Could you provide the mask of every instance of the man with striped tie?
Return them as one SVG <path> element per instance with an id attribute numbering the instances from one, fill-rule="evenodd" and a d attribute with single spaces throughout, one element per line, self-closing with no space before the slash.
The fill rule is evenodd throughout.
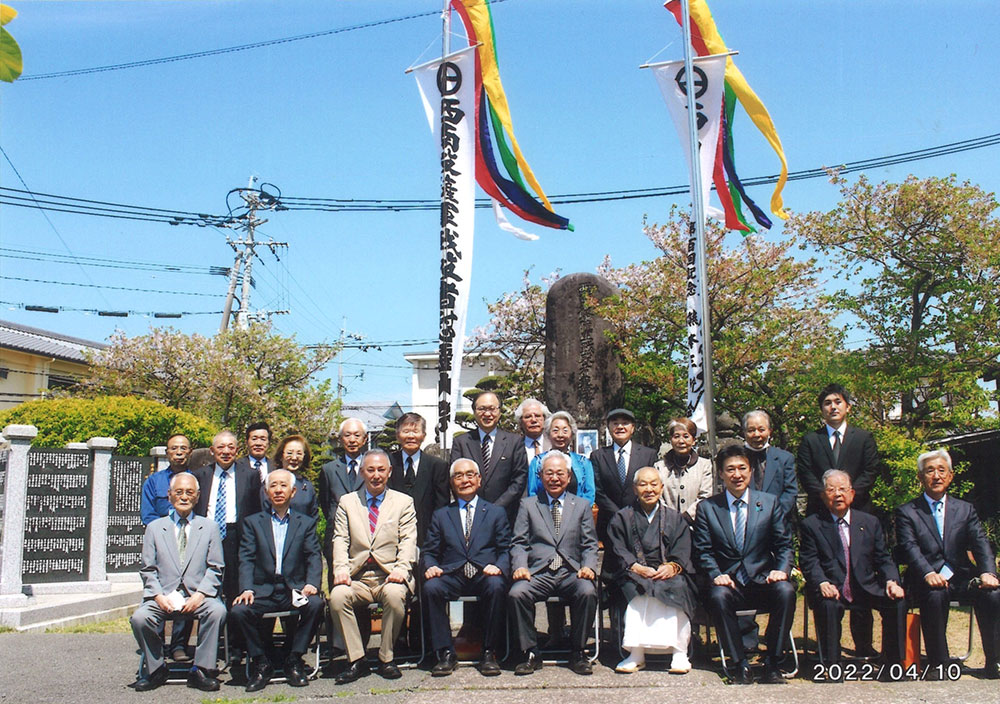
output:
<path id="1" fill-rule="evenodd" d="M 432 671 L 432 676 L 447 676 L 453 672 L 457 663 L 447 609 L 448 602 L 462 595 L 475 595 L 479 597 L 483 624 L 483 654 L 478 668 L 484 676 L 493 676 L 502 674 L 495 654 L 503 629 L 504 603 L 510 571 L 510 533 L 505 512 L 477 495 L 481 482 L 480 468 L 472 459 L 458 459 L 450 467 L 451 486 L 457 501 L 434 512 L 421 554 L 425 581 L 423 594 L 427 604 L 431 644 L 439 659 Z"/>
<path id="2" fill-rule="evenodd" d="M 502 406 L 499 396 L 491 392 L 482 392 L 474 399 L 473 408 L 477 429 L 457 436 L 454 440 L 450 458 L 451 462 L 464 458 L 471 459 L 479 465 L 482 473 L 482 485 L 479 495 L 488 501 L 505 509 L 508 521 L 512 523 L 527 483 L 528 462 L 524 444 L 521 436 L 499 428 Z"/>
<path id="3" fill-rule="evenodd" d="M 222 590 L 226 604 L 231 607 L 233 600 L 240 594 L 239 583 L 239 563 L 240 525 L 245 517 L 260 512 L 260 477 L 253 469 L 234 466 L 237 453 L 237 439 L 234 433 L 224 429 L 214 437 L 210 448 L 214 463 L 192 471 L 198 481 L 200 494 L 195 513 L 215 521 L 220 530 L 225 566 Z"/>
<path id="4" fill-rule="evenodd" d="M 752 472 L 746 447 L 730 444 L 716 455 L 716 466 L 725 488 L 722 492 L 700 502 L 697 507 L 693 538 L 698 569 L 709 581 L 705 603 L 715 625 L 726 656 L 736 669 L 729 674 L 734 684 L 751 684 L 753 679 L 744 651 L 736 611 L 752 609 L 769 613 L 765 670 L 761 683 L 782 685 L 785 681 L 778 668 L 778 662 L 786 649 L 795 603 L 795 587 L 788 580 L 794 557 L 792 539 L 782 511 L 774 495 L 749 489 Z"/>
<path id="5" fill-rule="evenodd" d="M 364 658 L 366 647 L 355 611 L 377 601 L 382 607 L 382 638 L 379 653 L 378 673 L 385 679 L 397 679 L 402 675 L 394 662 L 394 645 L 404 622 L 406 597 L 414 590 L 413 568 L 417 553 L 417 523 L 413 500 L 405 494 L 386 487 L 392 470 L 389 455 L 379 448 L 364 453 L 359 470 L 365 484 L 357 491 L 344 496 L 337 507 L 333 532 L 333 587 L 329 596 L 330 609 L 343 634 L 350 666 L 336 677 L 337 684 L 353 682 L 368 672 Z"/>

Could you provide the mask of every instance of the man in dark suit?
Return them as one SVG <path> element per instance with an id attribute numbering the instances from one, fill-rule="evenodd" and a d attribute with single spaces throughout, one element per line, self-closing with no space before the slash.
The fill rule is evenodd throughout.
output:
<path id="1" fill-rule="evenodd" d="M 820 648 L 827 666 L 840 662 L 841 622 L 845 608 L 851 608 L 851 629 L 856 651 L 861 655 L 875 655 L 872 645 L 872 609 L 878 609 L 882 616 L 882 638 L 883 656 L 887 664 L 902 663 L 905 653 L 905 622 L 906 606 L 898 570 L 888 551 L 880 522 L 873 516 L 851 508 L 854 495 L 849 475 L 840 470 L 827 470 L 823 477 L 825 509 L 806 518 L 801 527 L 800 542 L 800 566 L 805 577 L 807 597 L 815 613 Z"/>
<path id="2" fill-rule="evenodd" d="M 655 464 L 658 458 L 655 450 L 632 441 L 636 419 L 631 411 L 620 408 L 610 411 L 607 415 L 608 428 L 613 440 L 612 446 L 593 450 L 590 457 L 594 469 L 596 488 L 596 503 L 598 507 L 597 532 L 599 539 L 607 544 L 607 525 L 617 511 L 633 504 L 636 498 L 634 491 L 634 475 L 638 469 Z"/>
<path id="3" fill-rule="evenodd" d="M 472 406 L 478 428 L 455 438 L 451 453 L 451 463 L 463 458 L 472 459 L 482 470 L 482 486 L 479 495 L 491 503 L 505 509 L 509 519 L 512 523 L 518 509 L 518 503 L 526 488 L 528 464 L 523 442 L 520 436 L 498 428 L 501 410 L 499 398 L 493 392 L 482 392 L 475 399 Z"/>
<path id="4" fill-rule="evenodd" d="M 239 562 L 240 532 L 243 519 L 260 511 L 259 475 L 249 468 L 237 469 L 234 465 L 237 449 L 237 438 L 231 431 L 224 430 L 213 438 L 211 453 L 214 460 L 213 464 L 192 471 L 198 481 L 200 489 L 199 501 L 195 509 L 195 514 L 207 517 L 218 525 L 222 539 L 225 567 L 223 582 L 223 594 L 227 605 L 231 605 L 233 600 L 239 595 Z"/>
<path id="5" fill-rule="evenodd" d="M 851 396 L 841 384 L 829 384 L 818 395 L 817 400 L 824 425 L 818 430 L 807 434 L 801 442 L 796 459 L 796 467 L 800 483 L 808 497 L 807 516 L 815 513 L 823 507 L 821 496 L 823 489 L 821 478 L 827 469 L 841 469 L 850 476 L 856 496 L 854 506 L 860 511 L 871 512 L 872 508 L 869 493 L 877 475 L 879 460 L 877 448 L 874 438 L 869 432 L 846 423 L 851 409 Z"/>
<path id="6" fill-rule="evenodd" d="M 318 496 L 320 507 L 324 514 L 327 528 L 327 539 L 323 547 L 328 566 L 328 588 L 333 587 L 332 551 L 330 539 L 338 505 L 344 495 L 358 491 L 363 484 L 360 469 L 361 455 L 368 442 L 368 434 L 364 422 L 357 418 L 347 418 L 340 424 L 338 436 L 343 453 L 323 465 L 318 477 L 319 487 Z"/>
<path id="7" fill-rule="evenodd" d="M 593 623 L 597 603 L 596 578 L 598 545 L 591 507 L 588 502 L 566 491 L 572 470 L 570 456 L 552 449 L 544 457 L 541 470 L 544 493 L 522 498 L 515 523 L 511 554 L 514 583 L 508 595 L 508 602 L 524 659 L 515 668 L 515 675 L 528 675 L 541 668 L 542 661 L 537 649 L 537 634 L 534 624 L 535 604 L 556 594 L 568 602 L 571 615 L 571 644 L 570 669 L 581 675 L 592 674 L 592 665 L 584 653 L 588 629 Z"/>
<path id="8" fill-rule="evenodd" d="M 390 453 L 391 470 L 388 484 L 389 488 L 409 495 L 413 500 L 417 518 L 417 544 L 422 547 L 433 512 L 449 503 L 449 489 L 448 464 L 443 460 L 421 451 L 421 447 L 426 436 L 426 420 L 420 415 L 412 412 L 403 414 L 396 422 L 396 436 L 402 450 Z"/>
<path id="9" fill-rule="evenodd" d="M 166 516 L 154 520 L 147 526 L 143 541 L 141 577 L 144 585 L 143 602 L 130 618 L 133 633 L 145 657 L 146 672 L 134 684 L 135 691 L 149 691 L 166 683 L 168 672 L 163 655 L 162 623 L 176 611 L 199 620 L 197 648 L 193 667 L 188 676 L 188 686 L 205 691 L 218 691 L 221 684 L 210 673 L 215 670 L 219 635 L 226 618 L 226 608 L 218 598 L 223 566 L 221 539 L 216 525 L 211 520 L 192 514 L 199 494 L 197 481 L 188 472 L 177 472 L 171 480 L 167 495 L 173 507 Z"/>
<path id="10" fill-rule="evenodd" d="M 449 676 L 456 667 L 457 659 L 453 645 L 447 608 L 448 602 L 462 595 L 477 595 L 484 606 L 482 610 L 484 624 L 483 653 L 478 668 L 483 675 L 493 676 L 501 673 L 495 654 L 504 626 L 504 602 L 510 570 L 510 533 L 505 512 L 477 496 L 481 483 L 480 469 L 472 459 L 458 459 L 451 467 L 451 486 L 458 500 L 434 512 L 421 556 L 424 569 L 424 597 L 428 604 L 429 626 L 432 646 L 439 660 L 432 670 L 432 676 Z"/>
<path id="11" fill-rule="evenodd" d="M 298 611 L 298 621 L 287 634 L 286 655 L 284 666 L 285 675 L 290 686 L 306 686 L 308 681 L 302 656 L 308 649 L 323 613 L 324 602 L 318 590 L 322 575 L 322 560 L 313 517 L 289 510 L 289 504 L 295 491 L 293 474 L 281 469 L 269 473 L 267 485 L 271 512 L 260 512 L 244 520 L 240 550 L 240 586 L 242 591 L 235 601 L 231 616 L 232 621 L 244 636 L 252 665 L 252 674 L 246 686 L 248 692 L 259 691 L 267 685 L 275 669 L 265 653 L 266 633 L 263 629 L 261 616 L 266 612 L 293 610 Z"/>
<path id="12" fill-rule="evenodd" d="M 795 604 L 795 587 L 787 580 L 794 559 L 791 535 L 783 513 L 774 495 L 750 490 L 751 468 L 745 447 L 730 445 L 717 454 L 715 462 L 726 490 L 698 503 L 694 528 L 694 553 L 697 557 L 700 571 L 709 581 L 706 606 L 715 624 L 726 655 L 736 666 L 732 681 L 738 684 L 751 684 L 753 679 L 743 648 L 736 611 L 748 609 L 766 610 L 769 614 L 766 642 L 765 674 L 760 681 L 767 684 L 782 684 L 786 682 L 777 667 L 786 647 Z"/>
<path id="13" fill-rule="evenodd" d="M 986 661 L 985 676 L 991 679 L 999 678 L 998 659 L 1000 655 L 1000 595 L 996 559 L 973 505 L 946 494 L 953 479 L 952 460 L 946 451 L 938 450 L 921 454 L 918 460 L 918 476 L 924 490 L 921 495 L 896 509 L 895 520 L 899 558 L 907 564 L 906 583 L 911 600 L 920 608 L 921 626 L 932 676 L 941 676 L 934 668 L 948 664 L 949 655 L 946 632 L 950 600 L 972 601 L 980 629 Z M 971 551 L 975 564 L 968 558 Z"/>
<path id="14" fill-rule="evenodd" d="M 760 409 L 747 412 L 742 418 L 742 426 L 746 449 L 751 463 L 752 475 L 752 488 L 776 496 L 779 504 L 787 519 L 791 521 L 796 511 L 796 499 L 798 488 L 796 477 L 795 458 L 790 452 L 770 445 L 772 432 L 770 415 Z"/>
<path id="15" fill-rule="evenodd" d="M 267 454 L 273 438 L 269 425 L 265 422 L 260 421 L 248 425 L 245 435 L 248 453 L 246 457 L 239 458 L 236 462 L 237 469 L 245 468 L 254 470 L 260 478 L 261 487 L 265 485 L 267 474 L 275 468 L 268 460 Z"/>

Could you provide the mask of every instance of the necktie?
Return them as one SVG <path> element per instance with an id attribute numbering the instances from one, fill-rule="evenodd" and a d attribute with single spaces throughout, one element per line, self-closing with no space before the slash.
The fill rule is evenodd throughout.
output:
<path id="1" fill-rule="evenodd" d="M 485 473 L 489 467 L 491 455 L 491 439 L 489 435 L 485 435 L 483 438 L 481 447 L 483 463 L 482 468 L 483 473 Z"/>
<path id="2" fill-rule="evenodd" d="M 355 486 L 357 479 L 357 461 L 351 458 L 349 465 L 349 469 L 348 473 L 350 486 L 353 488 Z"/>
<path id="3" fill-rule="evenodd" d="M 379 509 L 377 502 L 377 497 L 372 497 L 369 502 L 369 526 L 371 535 L 374 535 L 378 521 Z"/>
<path id="4" fill-rule="evenodd" d="M 466 545 L 469 544 L 473 519 L 473 511 L 470 503 L 465 503 L 465 515 L 464 534 Z M 465 576 L 470 579 L 474 578 L 479 570 L 470 562 L 466 562 L 463 569 Z"/>
<path id="5" fill-rule="evenodd" d="M 940 538 L 944 539 L 944 526 L 943 507 L 943 503 L 940 499 L 933 503 L 933 508 L 934 518 Z"/>
<path id="6" fill-rule="evenodd" d="M 187 529 L 188 521 L 185 517 L 178 521 L 179 532 L 178 530 L 178 552 L 181 563 L 183 564 L 185 559 L 187 544 L 188 540 L 187 535 Z"/>
<path id="7" fill-rule="evenodd" d="M 834 438 L 833 449 L 832 447 L 834 462 L 839 466 L 839 457 L 841 450 L 841 435 L 839 430 L 834 431 Z"/>
<path id="8" fill-rule="evenodd" d="M 226 508 L 227 498 L 227 482 L 228 474 L 227 470 L 223 470 L 220 475 L 217 492 L 215 511 L 215 520 L 219 527 L 221 536 L 224 540 L 227 534 Z"/>
<path id="9" fill-rule="evenodd" d="M 852 602 L 851 577 L 849 527 L 845 519 L 841 517 L 838 522 L 840 537 L 842 544 L 846 568 L 845 573 L 845 580 L 842 590 L 842 596 L 847 602 Z"/>
<path id="10" fill-rule="evenodd" d="M 404 486 L 409 489 L 411 489 L 415 482 L 415 475 L 413 467 L 413 459 L 411 455 L 406 461 L 406 466 L 404 476 Z"/>
<path id="11" fill-rule="evenodd" d="M 551 509 L 551 513 L 556 536 L 559 537 L 561 526 L 561 503 L 559 499 L 557 499 L 552 502 Z M 550 563 L 550 568 L 553 572 L 557 570 L 562 566 L 563 562 L 561 557 L 557 552 Z"/>
<path id="12" fill-rule="evenodd" d="M 538 456 L 538 455 L 540 451 L 540 444 L 539 442 L 536 438 L 533 442 L 532 446 L 533 452 L 533 457 Z"/>
<path id="13" fill-rule="evenodd" d="M 625 449 L 621 448 L 619 451 L 617 463 L 617 468 L 620 481 L 624 486 L 627 476 L 627 468 L 625 458 Z"/>
<path id="14" fill-rule="evenodd" d="M 261 474 L 261 469 L 262 463 L 260 459 L 256 459 L 254 463 L 254 468 L 257 473 L 260 477 Z M 263 482 L 265 478 L 261 475 L 261 481 Z"/>
<path id="15" fill-rule="evenodd" d="M 742 553 L 745 542 L 745 538 L 747 518 L 746 514 L 745 503 L 742 499 L 737 499 L 734 503 L 736 510 L 736 518 L 734 534 L 738 550 Z M 750 580 L 741 559 L 740 565 L 737 571 L 737 578 L 741 585 L 746 585 Z"/>

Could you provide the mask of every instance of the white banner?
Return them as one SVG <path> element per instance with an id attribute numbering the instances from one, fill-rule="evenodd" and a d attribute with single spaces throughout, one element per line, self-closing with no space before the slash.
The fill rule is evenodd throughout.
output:
<path id="1" fill-rule="evenodd" d="M 702 199 L 706 212 L 715 217 L 723 217 L 719 211 L 708 207 L 709 196 L 721 123 L 722 101 L 726 55 L 695 58 L 693 83 L 699 146 L 697 165 L 688 147 L 690 139 L 685 69 L 683 61 L 666 62 L 651 66 L 676 128 L 688 163 L 690 183 L 695 184 L 695 168 L 700 168 Z M 706 333 L 701 311 L 697 260 L 699 249 L 693 221 L 689 235 L 687 260 L 686 303 L 686 319 L 688 335 L 689 361 L 687 415 L 697 426 L 699 433 L 706 431 L 704 337 Z"/>
<path id="2" fill-rule="evenodd" d="M 701 173 L 702 201 L 708 210 L 709 196 L 721 122 L 726 55 L 693 58 L 696 116 L 699 144 L 699 164 Z M 672 61 L 654 64 L 650 66 L 655 76 L 678 134 L 689 169 L 689 183 L 695 183 L 691 154 L 688 146 L 690 141 L 684 61 Z"/>
<path id="3" fill-rule="evenodd" d="M 443 449 L 451 446 L 455 414 L 460 398 L 460 385 L 473 249 L 475 192 L 475 84 L 474 47 L 469 47 L 443 58 L 413 69 L 435 142 L 440 146 L 441 182 L 440 239 L 441 257 L 438 408 L 435 436 Z"/>

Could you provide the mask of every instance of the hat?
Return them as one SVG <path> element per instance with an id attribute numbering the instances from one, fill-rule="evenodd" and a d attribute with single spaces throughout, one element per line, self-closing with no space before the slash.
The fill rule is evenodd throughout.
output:
<path id="1" fill-rule="evenodd" d="M 634 423 L 636 419 L 634 415 L 630 410 L 623 408 L 618 408 L 610 411 L 606 416 L 606 420 L 610 421 L 612 418 L 622 416 L 627 418 Z"/>

